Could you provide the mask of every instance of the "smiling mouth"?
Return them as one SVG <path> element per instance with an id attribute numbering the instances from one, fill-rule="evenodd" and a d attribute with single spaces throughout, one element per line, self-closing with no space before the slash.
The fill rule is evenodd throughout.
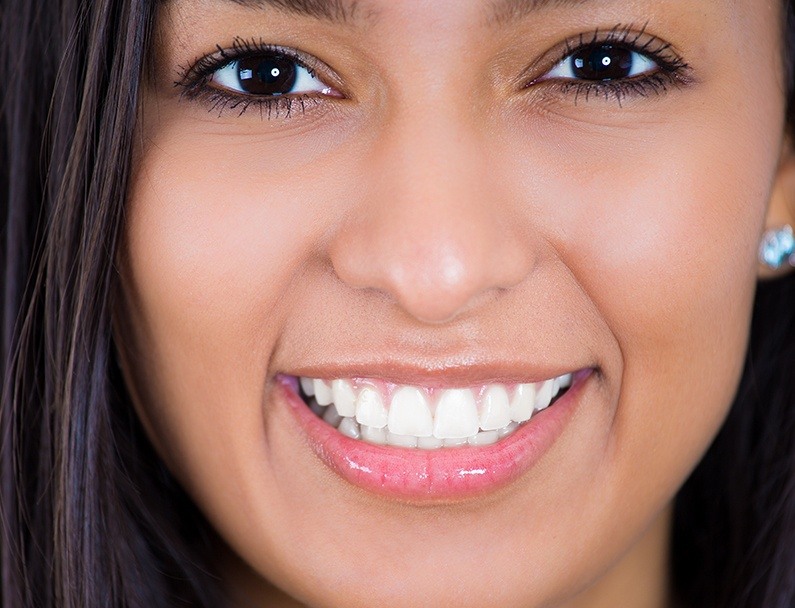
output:
<path id="1" fill-rule="evenodd" d="M 429 450 L 443 448 L 492 445 L 516 432 L 520 427 L 561 398 L 572 384 L 573 373 L 567 373 L 540 382 L 505 384 L 490 383 L 468 388 L 434 388 L 397 384 L 375 379 L 357 378 L 327 380 L 304 377 L 299 378 L 300 396 L 317 416 L 349 438 L 379 445 Z"/>

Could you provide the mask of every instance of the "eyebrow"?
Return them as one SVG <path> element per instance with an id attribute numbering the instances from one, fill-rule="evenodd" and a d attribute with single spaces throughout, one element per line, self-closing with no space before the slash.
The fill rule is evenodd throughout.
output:
<path id="1" fill-rule="evenodd" d="M 379 12 L 375 7 L 365 6 L 358 0 L 228 0 L 234 3 L 249 8 L 271 8 L 295 15 L 339 23 L 350 23 L 358 21 L 373 21 Z M 558 7 L 576 7 L 585 4 L 590 0 L 491 0 L 486 6 L 487 16 L 486 22 L 490 24 L 505 25 L 521 19 L 531 13 Z"/>
<path id="2" fill-rule="evenodd" d="M 488 16 L 488 22 L 500 25 L 505 25 L 519 20 L 534 12 L 537 12 L 554 8 L 576 8 L 588 3 L 590 0 L 492 0 L 490 10 Z"/>
<path id="3" fill-rule="evenodd" d="M 350 23 L 356 21 L 361 21 L 373 17 L 374 13 L 372 10 L 365 11 L 358 0 L 229 0 L 234 3 L 249 8 L 271 8 L 295 15 L 314 18 L 337 23 Z"/>

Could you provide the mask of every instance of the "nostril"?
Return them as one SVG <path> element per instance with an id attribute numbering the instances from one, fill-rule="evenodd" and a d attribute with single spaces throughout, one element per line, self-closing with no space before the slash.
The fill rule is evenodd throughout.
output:
<path id="1" fill-rule="evenodd" d="M 373 289 L 384 294 L 411 317 L 425 324 L 441 324 L 449 322 L 465 311 L 519 284 L 528 276 L 534 263 L 531 249 L 522 247 L 518 239 L 508 234 L 497 240 L 493 234 L 482 234 L 484 227 L 456 232 L 448 226 L 436 231 L 435 238 L 420 239 L 416 233 L 412 235 L 367 231 L 340 236 L 331 250 L 331 260 L 334 271 L 342 282 L 355 289 Z"/>

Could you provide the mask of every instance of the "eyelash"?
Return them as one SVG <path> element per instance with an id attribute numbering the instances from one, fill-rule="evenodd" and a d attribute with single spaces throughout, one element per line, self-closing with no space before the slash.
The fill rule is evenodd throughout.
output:
<path id="1" fill-rule="evenodd" d="M 621 107 L 623 99 L 635 96 L 644 97 L 666 93 L 671 85 L 678 87 L 686 83 L 690 67 L 673 49 L 671 45 L 650 34 L 643 44 L 639 42 L 646 34 L 646 25 L 635 31 L 632 25 L 623 26 L 619 24 L 609 31 L 595 30 L 590 38 L 584 33 L 565 41 L 565 46 L 554 66 L 558 65 L 580 51 L 604 45 L 615 45 L 646 56 L 659 66 L 654 72 L 632 78 L 597 81 L 546 79 L 542 76 L 529 82 L 524 88 L 542 84 L 549 87 L 556 87 L 562 95 L 574 95 L 575 106 L 581 98 L 603 97 L 607 100 L 615 99 Z M 265 43 L 261 40 L 236 37 L 230 48 L 222 48 L 219 44 L 215 53 L 198 58 L 190 65 L 180 67 L 180 77 L 174 84 L 182 89 L 180 97 L 205 103 L 209 112 L 223 113 L 226 109 L 239 110 L 239 117 L 253 107 L 258 109 L 262 118 L 289 118 L 295 105 L 303 115 L 308 109 L 307 105 L 321 103 L 319 96 L 310 94 L 284 95 L 272 97 L 238 94 L 209 84 L 215 72 L 236 60 L 258 54 L 276 53 L 289 58 L 315 76 L 321 63 L 313 58 L 289 48 Z"/>
<path id="2" fill-rule="evenodd" d="M 214 73 L 232 62 L 243 58 L 260 54 L 277 53 L 290 59 L 308 71 L 312 77 L 316 76 L 319 65 L 313 58 L 289 48 L 266 43 L 260 40 L 236 37 L 229 49 L 216 45 L 217 52 L 198 58 L 190 65 L 180 66 L 180 77 L 173 85 L 182 88 L 181 97 L 205 103 L 208 107 L 208 112 L 217 112 L 221 115 L 226 109 L 239 110 L 239 117 L 252 108 L 259 109 L 261 118 L 289 118 L 295 105 L 302 114 L 309 110 L 308 106 L 320 103 L 316 95 L 307 94 L 285 95 L 271 97 L 239 94 L 217 87 L 208 85 Z"/>
<path id="3" fill-rule="evenodd" d="M 636 31 L 632 24 L 625 26 L 620 24 L 608 31 L 595 30 L 589 39 L 584 33 L 565 41 L 565 47 L 558 59 L 553 65 L 558 65 L 578 52 L 590 48 L 609 45 L 617 46 L 647 56 L 658 65 L 658 69 L 650 73 L 628 79 L 597 81 L 567 80 L 546 80 L 542 76 L 531 81 L 525 88 L 538 84 L 557 87 L 558 91 L 565 95 L 574 95 L 575 106 L 582 97 L 587 101 L 593 97 L 602 97 L 606 100 L 614 99 L 621 107 L 623 99 L 634 96 L 647 97 L 651 94 L 659 95 L 667 92 L 670 86 L 679 87 L 687 82 L 691 69 L 688 63 L 674 51 L 671 45 L 654 36 L 646 34 L 646 25 Z M 645 42 L 639 43 L 644 36 L 649 36 Z"/>

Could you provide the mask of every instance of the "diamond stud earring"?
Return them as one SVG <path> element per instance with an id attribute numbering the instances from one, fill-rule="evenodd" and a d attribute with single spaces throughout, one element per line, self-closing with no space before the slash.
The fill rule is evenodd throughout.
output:
<path id="1" fill-rule="evenodd" d="M 791 265 L 795 267 L 795 235 L 793 235 L 793 228 L 788 225 L 778 228 L 769 230 L 764 233 L 759 250 L 759 261 L 766 266 L 774 270 L 778 269 L 787 262 Z"/>

